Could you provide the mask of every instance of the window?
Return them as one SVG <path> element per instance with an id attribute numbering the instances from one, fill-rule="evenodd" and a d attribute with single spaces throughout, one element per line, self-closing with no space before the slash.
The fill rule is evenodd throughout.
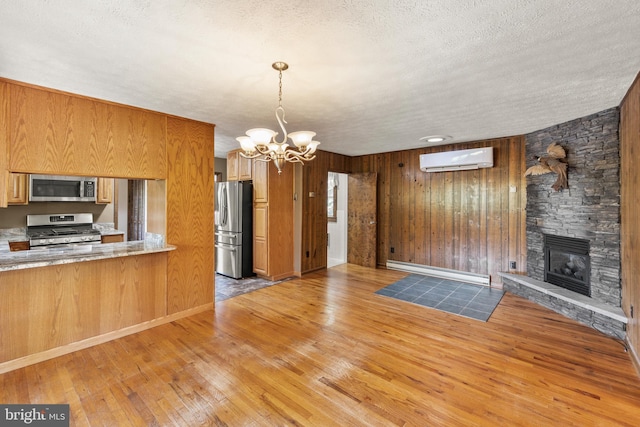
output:
<path id="1" fill-rule="evenodd" d="M 329 172 L 328 176 L 327 199 L 327 220 L 331 222 L 337 222 L 337 192 L 339 181 L 339 175 L 336 173 Z"/>

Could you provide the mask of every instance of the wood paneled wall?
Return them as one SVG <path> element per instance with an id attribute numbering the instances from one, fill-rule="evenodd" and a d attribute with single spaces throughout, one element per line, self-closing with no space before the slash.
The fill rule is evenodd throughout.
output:
<path id="1" fill-rule="evenodd" d="M 628 319 L 627 330 L 627 338 L 638 372 L 640 372 L 640 324 L 638 320 L 638 312 L 640 308 L 640 245 L 640 217 L 637 210 L 640 202 L 640 73 L 621 103 L 620 111 L 621 195 L 621 256 L 622 278 L 622 307 Z"/>
<path id="2" fill-rule="evenodd" d="M 167 160 L 168 166 L 167 189 L 167 243 L 177 246 L 177 250 L 170 253 L 168 263 L 167 308 L 169 314 L 214 303 L 214 292 L 214 178 L 213 174 L 214 162 L 214 125 L 171 117 L 167 118 Z"/>
<path id="3" fill-rule="evenodd" d="M 327 213 L 326 208 L 328 171 L 349 173 L 351 168 L 351 157 L 323 151 L 318 151 L 314 160 L 304 164 L 302 171 L 303 175 L 302 208 L 301 272 L 305 273 L 327 267 Z M 310 193 L 316 194 L 310 198 Z"/>
<path id="4" fill-rule="evenodd" d="M 378 265 L 385 265 L 387 259 L 490 275 L 495 284 L 501 282 L 498 272 L 524 272 L 526 265 L 526 239 L 525 228 L 526 184 L 523 176 L 525 169 L 525 141 L 522 136 L 354 157 L 351 161 L 352 172 L 378 172 Z M 481 170 L 432 173 L 422 172 L 419 167 L 419 156 L 426 153 L 482 147 L 494 146 L 494 167 Z M 516 270 L 509 268 L 509 261 L 516 261 Z"/>

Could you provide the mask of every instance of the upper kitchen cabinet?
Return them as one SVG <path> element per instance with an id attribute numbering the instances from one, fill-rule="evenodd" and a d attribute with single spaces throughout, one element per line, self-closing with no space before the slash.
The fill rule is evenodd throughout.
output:
<path id="1" fill-rule="evenodd" d="M 113 199 L 114 183 L 114 179 L 110 178 L 104 178 L 98 177 L 97 181 L 96 204 L 108 204 L 112 203 Z"/>
<path id="2" fill-rule="evenodd" d="M 166 178 L 166 115 L 88 98 L 17 84 L 9 84 L 9 162 L 7 169 L 14 172 L 156 179 Z"/>
<path id="3" fill-rule="evenodd" d="M 227 181 L 245 181 L 252 180 L 252 159 L 248 159 L 239 154 L 241 150 L 237 149 L 232 151 L 227 154 Z"/>
<path id="4" fill-rule="evenodd" d="M 8 189 L 7 200 L 8 204 L 13 205 L 24 205 L 28 204 L 28 194 L 29 178 L 27 174 L 13 173 L 9 173 Z"/>

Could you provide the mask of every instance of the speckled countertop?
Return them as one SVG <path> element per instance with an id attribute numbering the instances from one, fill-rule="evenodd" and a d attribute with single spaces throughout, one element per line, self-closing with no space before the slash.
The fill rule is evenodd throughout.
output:
<path id="1" fill-rule="evenodd" d="M 36 249 L 12 252 L 8 251 L 0 251 L 0 272 L 80 262 L 137 255 L 171 251 L 177 248 L 172 245 L 166 245 L 163 240 L 149 239 L 142 241 L 135 241 L 103 244 L 70 246 L 63 248 L 58 247 L 46 249 Z"/>

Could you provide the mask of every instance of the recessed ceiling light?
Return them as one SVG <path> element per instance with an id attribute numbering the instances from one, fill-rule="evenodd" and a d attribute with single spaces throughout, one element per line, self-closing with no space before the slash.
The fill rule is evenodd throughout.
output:
<path id="1" fill-rule="evenodd" d="M 421 141 L 425 141 L 431 143 L 435 143 L 442 142 L 446 140 L 451 139 L 451 136 L 445 135 L 429 135 L 431 136 L 427 136 L 420 138 Z"/>

